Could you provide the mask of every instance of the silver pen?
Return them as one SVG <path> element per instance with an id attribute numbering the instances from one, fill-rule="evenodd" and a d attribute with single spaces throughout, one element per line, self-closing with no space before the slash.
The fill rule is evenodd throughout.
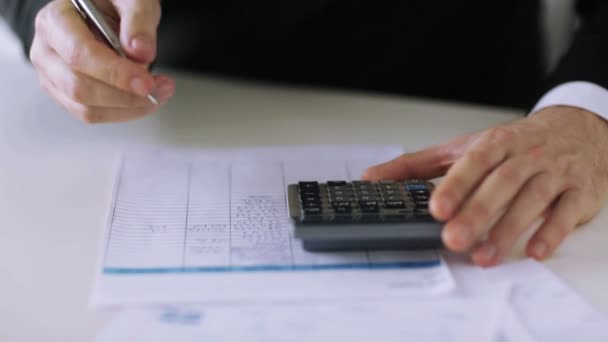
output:
<path id="1" fill-rule="evenodd" d="M 121 46 L 120 41 L 113 29 L 108 24 L 105 20 L 102 13 L 97 8 L 91 0 L 71 0 L 73 4 L 85 21 L 89 21 L 94 25 L 104 38 L 109 46 L 120 56 L 124 58 L 128 58 Z M 152 94 L 148 94 L 147 97 L 153 104 L 158 105 L 159 103 L 157 99 Z"/>

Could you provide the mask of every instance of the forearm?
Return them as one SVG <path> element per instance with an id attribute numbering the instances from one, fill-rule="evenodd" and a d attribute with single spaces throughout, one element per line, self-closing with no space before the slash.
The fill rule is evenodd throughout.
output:
<path id="1" fill-rule="evenodd" d="M 30 48 L 34 34 L 34 23 L 36 15 L 40 9 L 52 0 L 0 0 L 0 15 L 5 18 L 12 29 L 18 36 L 22 43 L 24 50 L 27 54 Z"/>

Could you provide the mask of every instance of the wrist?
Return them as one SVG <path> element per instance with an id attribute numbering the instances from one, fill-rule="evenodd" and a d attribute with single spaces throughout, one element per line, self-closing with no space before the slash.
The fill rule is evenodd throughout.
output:
<path id="1" fill-rule="evenodd" d="M 602 138 L 608 138 L 608 121 L 596 114 L 587 110 L 581 108 L 570 106 L 553 106 L 545 108 L 539 111 L 533 116 L 527 118 L 550 129 L 559 129 L 567 135 L 579 135 L 581 134 L 594 136 L 598 136 Z"/>

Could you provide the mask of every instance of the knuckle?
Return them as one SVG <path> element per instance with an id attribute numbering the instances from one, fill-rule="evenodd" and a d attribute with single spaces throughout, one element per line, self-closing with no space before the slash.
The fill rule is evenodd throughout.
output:
<path id="1" fill-rule="evenodd" d="M 472 151 L 468 151 L 465 155 L 466 160 L 475 165 L 482 168 L 487 168 L 491 166 L 491 160 L 489 154 L 484 150 L 470 150 Z"/>
<path id="2" fill-rule="evenodd" d="M 515 137 L 515 133 L 510 129 L 506 127 L 494 127 L 496 128 L 488 129 L 486 137 L 490 142 L 499 144 L 508 143 L 512 141 Z"/>
<path id="3" fill-rule="evenodd" d="M 553 198 L 553 188 L 548 181 L 540 181 L 532 184 L 530 190 L 531 194 L 537 199 L 544 202 L 550 202 Z"/>
<path id="4" fill-rule="evenodd" d="M 44 28 L 46 20 L 46 18 L 48 14 L 46 7 L 45 7 L 36 14 L 34 21 L 34 25 L 35 33 L 38 34 L 43 33 L 45 28 Z"/>
<path id="5" fill-rule="evenodd" d="M 86 102 L 88 93 L 88 87 L 85 81 L 81 78 L 75 75 L 71 75 L 66 82 L 64 91 L 66 96 L 67 96 L 74 101 L 82 104 Z"/>
<path id="6" fill-rule="evenodd" d="M 541 146 L 535 146 L 531 148 L 526 152 L 526 156 L 529 162 L 536 162 L 541 160 L 545 158 L 547 154 L 547 150 L 545 146 L 543 145 L 539 145 Z"/>
<path id="7" fill-rule="evenodd" d="M 75 41 L 68 45 L 66 56 L 66 62 L 70 68 L 75 70 L 79 70 L 83 62 L 90 54 L 90 47 L 85 44 L 80 44 Z"/>
<path id="8" fill-rule="evenodd" d="M 34 68 L 39 69 L 41 68 L 42 64 L 42 59 L 40 56 L 41 53 L 40 50 L 38 38 L 35 37 L 32 43 L 32 45 L 29 52 L 29 58 Z"/>
<path id="9" fill-rule="evenodd" d="M 57 8 L 57 2 L 50 2 L 40 9 L 36 15 L 34 19 L 34 28 L 37 33 L 42 33 L 45 29 L 47 24 L 52 21 L 53 18 L 60 14 Z"/>
<path id="10" fill-rule="evenodd" d="M 108 64 L 107 75 L 108 73 L 108 79 L 111 84 L 115 85 L 119 85 L 123 74 L 122 70 L 123 70 L 121 67 L 122 63 L 120 60 L 116 60 L 111 63 Z"/>
<path id="11" fill-rule="evenodd" d="M 471 204 L 469 210 L 469 214 L 468 216 L 473 220 L 486 219 L 490 217 L 491 213 L 489 208 L 487 204 L 482 201 L 478 200 L 474 200 Z"/>
<path id="12" fill-rule="evenodd" d="M 502 181 L 507 183 L 511 185 L 518 184 L 522 177 L 522 173 L 519 169 L 514 166 L 510 164 L 506 164 L 502 166 L 496 171 L 497 175 Z"/>

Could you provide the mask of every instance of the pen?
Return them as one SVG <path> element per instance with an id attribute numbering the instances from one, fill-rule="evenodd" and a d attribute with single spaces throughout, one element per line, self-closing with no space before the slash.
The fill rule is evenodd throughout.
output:
<path id="1" fill-rule="evenodd" d="M 128 58 L 121 46 L 118 38 L 113 30 L 105 20 L 103 16 L 91 0 L 71 0 L 73 4 L 85 21 L 89 21 L 94 25 L 104 38 L 109 46 L 120 56 L 124 58 Z M 147 97 L 153 104 L 158 105 L 159 103 L 157 99 L 152 94 L 148 94 Z"/>

